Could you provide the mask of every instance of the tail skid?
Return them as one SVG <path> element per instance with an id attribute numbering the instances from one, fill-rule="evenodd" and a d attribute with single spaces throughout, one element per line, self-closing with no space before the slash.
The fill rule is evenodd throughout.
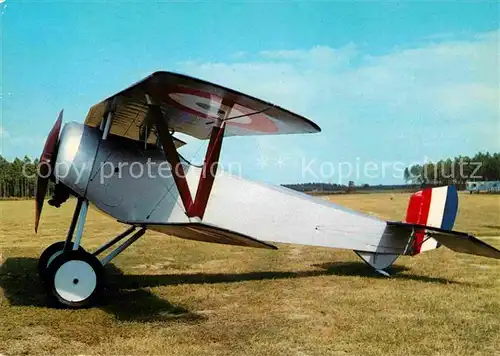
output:
<path id="1" fill-rule="evenodd" d="M 375 252 L 359 251 L 355 250 L 354 252 L 366 263 L 375 269 L 379 273 L 385 276 L 389 276 L 389 273 L 386 272 L 385 269 L 391 266 L 400 255 L 398 254 L 379 253 Z"/>

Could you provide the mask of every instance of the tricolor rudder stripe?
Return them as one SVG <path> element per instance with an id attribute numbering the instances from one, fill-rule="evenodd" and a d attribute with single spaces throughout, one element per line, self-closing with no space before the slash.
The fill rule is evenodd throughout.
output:
<path id="1" fill-rule="evenodd" d="M 454 225 L 457 214 L 458 208 L 458 194 L 456 189 L 454 186 L 442 187 L 447 189 L 447 193 L 445 202 L 445 206 L 442 219 L 441 225 L 441 229 L 452 230 Z"/>
<path id="2" fill-rule="evenodd" d="M 450 230 L 453 228 L 458 208 L 458 194 L 455 186 L 445 186 L 436 188 L 426 188 L 412 195 L 407 211 L 406 222 L 411 223 L 425 225 Z M 413 254 L 417 254 L 421 252 L 439 247 L 439 243 L 435 240 L 431 238 L 424 241 L 424 231 L 417 231 L 413 244 Z"/>

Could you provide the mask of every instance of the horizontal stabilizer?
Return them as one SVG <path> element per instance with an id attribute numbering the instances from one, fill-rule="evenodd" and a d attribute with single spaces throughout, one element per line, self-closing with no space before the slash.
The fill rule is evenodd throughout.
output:
<path id="1" fill-rule="evenodd" d="M 414 224 L 398 222 L 389 222 L 386 223 L 390 226 L 395 226 L 403 228 L 409 231 L 425 231 L 426 238 L 433 238 L 443 245 L 456 252 L 464 253 L 499 259 L 500 259 L 500 250 L 484 242 L 473 236 L 466 233 L 449 230 L 418 224 Z"/>

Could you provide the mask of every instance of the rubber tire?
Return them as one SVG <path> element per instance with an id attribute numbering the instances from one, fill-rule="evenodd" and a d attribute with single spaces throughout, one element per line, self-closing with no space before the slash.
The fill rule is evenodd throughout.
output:
<path id="1" fill-rule="evenodd" d="M 55 258 L 49 266 L 47 270 L 47 289 L 49 301 L 60 307 L 77 309 L 80 308 L 87 308 L 94 305 L 102 291 L 104 283 L 104 268 L 99 260 L 91 254 L 83 250 L 72 250 L 63 253 Z M 56 285 L 56 275 L 62 266 L 71 261 L 81 261 L 86 263 L 94 272 L 96 281 L 94 289 L 89 296 L 82 300 L 76 301 L 66 300 L 58 291 Z"/>
<path id="2" fill-rule="evenodd" d="M 53 255 L 63 250 L 65 241 L 59 241 L 47 247 L 42 253 L 38 261 L 38 273 L 41 281 L 44 283 L 46 282 L 47 270 L 49 262 Z M 80 245 L 79 250 L 84 250 Z M 73 244 L 71 241 L 71 248 L 73 248 Z"/>

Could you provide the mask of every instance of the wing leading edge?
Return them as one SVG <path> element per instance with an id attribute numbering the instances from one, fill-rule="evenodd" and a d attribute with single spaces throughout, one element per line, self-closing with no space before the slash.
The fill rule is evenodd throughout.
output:
<path id="1" fill-rule="evenodd" d="M 150 130 L 146 94 L 150 95 L 160 105 L 171 130 L 189 135 L 199 139 L 207 139 L 217 118 L 223 118 L 226 122 L 226 136 L 264 135 L 307 133 L 313 133 L 321 131 L 318 125 L 307 119 L 275 105 L 228 88 L 212 83 L 174 72 L 156 72 L 118 93 L 91 107 L 84 124 L 95 127 L 99 126 L 104 116 L 109 111 L 113 111 L 113 123 L 111 127 L 111 134 L 122 136 L 137 140 L 141 137 L 148 136 L 148 142 L 156 143 L 156 136 L 154 130 Z"/>

